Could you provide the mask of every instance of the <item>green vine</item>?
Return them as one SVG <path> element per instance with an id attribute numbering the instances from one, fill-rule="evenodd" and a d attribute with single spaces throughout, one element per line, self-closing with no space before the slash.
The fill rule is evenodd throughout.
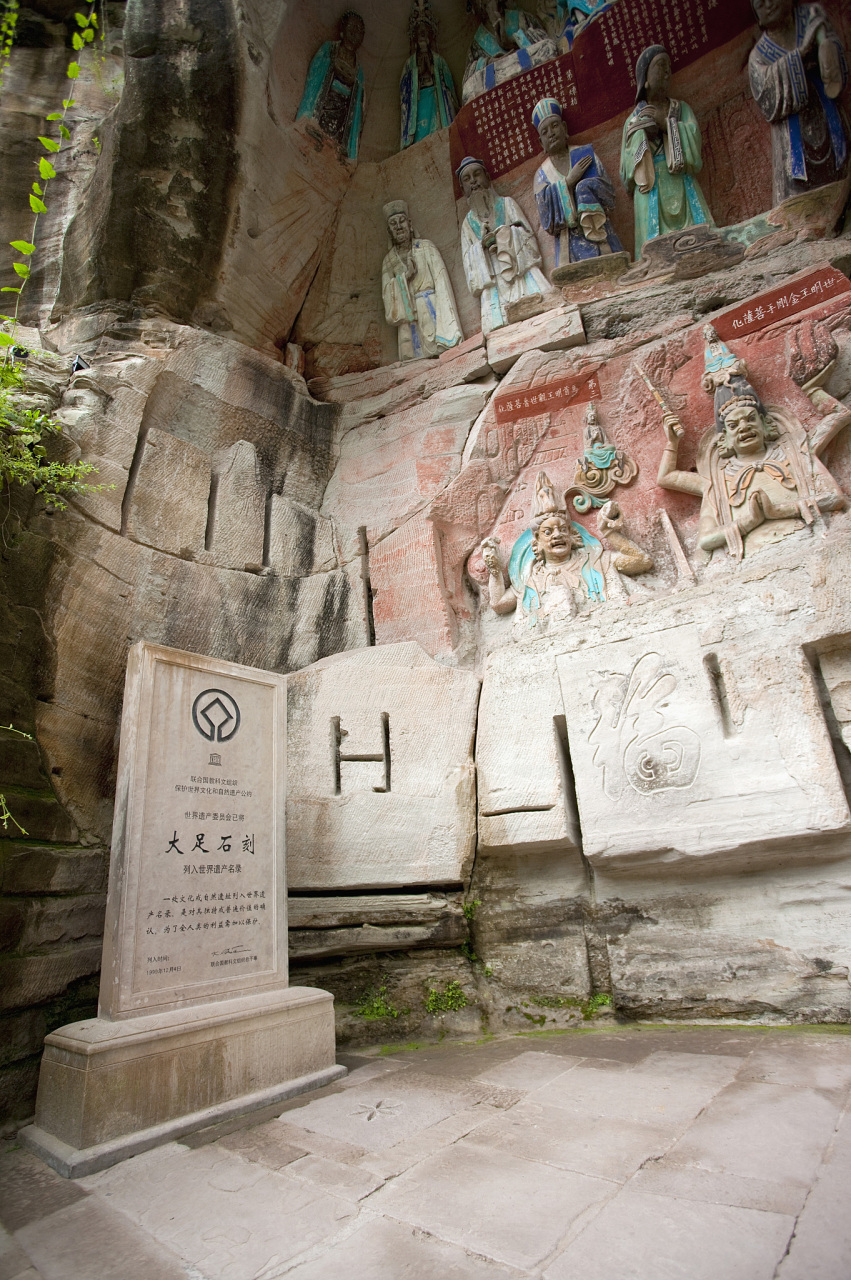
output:
<path id="1" fill-rule="evenodd" d="M 38 139 L 44 151 L 38 160 L 38 178 L 33 181 L 28 202 L 34 216 L 28 239 L 17 239 L 9 242 L 19 258 L 11 264 L 20 281 L 14 286 L 3 286 L 0 292 L 16 295 L 14 314 L 0 316 L 9 326 L 8 331 L 0 330 L 0 349 L 4 350 L 0 370 L 0 479 L 9 484 L 34 485 L 37 493 L 45 495 L 54 507 L 61 509 L 65 506 L 62 494 L 94 492 L 103 487 L 86 484 L 83 478 L 97 470 L 93 465 L 83 462 L 64 463 L 47 461 L 44 441 L 60 432 L 61 425 L 39 410 L 28 407 L 24 399 L 27 389 L 25 377 L 16 361 L 16 356 L 27 356 L 16 345 L 21 296 L 31 276 L 30 260 L 36 251 L 39 218 L 47 211 L 46 198 L 49 184 L 57 176 L 52 157 L 71 141 L 71 132 L 66 122 L 67 113 L 76 104 L 71 96 L 62 99 L 62 110 L 50 111 L 45 120 L 57 126 L 58 139 L 47 132 Z M 66 68 L 66 77 L 73 82 L 80 76 L 79 55 L 93 43 L 98 26 L 96 0 L 92 0 L 87 13 L 74 13 L 77 27 L 72 36 L 74 56 Z M 17 23 L 18 0 L 2 0 L 4 6 L 0 26 L 0 82 L 9 57 Z"/>
<path id="2" fill-rule="evenodd" d="M 0 823 L 2 823 L 3 829 L 7 831 L 10 820 L 22 835 L 28 835 L 27 831 L 23 827 L 14 817 L 8 808 L 6 798 L 4 794 L 0 793 Z M 11 723 L 3 728 L 6 732 L 10 732 L 28 740 L 33 741 L 33 735 L 17 729 Z"/>

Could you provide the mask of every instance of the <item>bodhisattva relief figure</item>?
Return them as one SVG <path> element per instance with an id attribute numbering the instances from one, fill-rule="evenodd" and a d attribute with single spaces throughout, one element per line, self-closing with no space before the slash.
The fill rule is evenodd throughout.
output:
<path id="1" fill-rule="evenodd" d="M 414 234 L 407 205 L 404 201 L 392 201 L 383 207 L 391 246 L 382 265 L 382 287 L 386 321 L 397 328 L 399 361 L 434 356 L 461 342 L 463 337 L 450 280 L 441 256 L 433 243 Z"/>
<path id="2" fill-rule="evenodd" d="M 793 0 L 751 0 L 762 33 L 748 60 L 751 92 L 771 128 L 773 175 L 773 201 L 775 205 L 794 195 L 841 179 L 848 170 L 848 127 L 837 100 L 849 79 L 844 49 L 821 4 L 795 4 Z"/>
<path id="3" fill-rule="evenodd" d="M 336 142 L 341 156 L 356 161 L 363 118 L 364 79 L 362 67 L 358 64 L 357 53 L 364 40 L 365 26 L 362 16 L 350 9 L 342 15 L 338 27 L 338 39 L 322 45 L 311 61 L 304 92 L 296 118 L 311 118 L 325 135 Z"/>
<path id="4" fill-rule="evenodd" d="M 614 187 L 592 145 L 571 147 L 560 103 L 551 97 L 537 102 L 532 118 L 546 155 L 535 177 L 534 190 L 542 230 L 555 238 L 555 266 L 624 251 L 608 217 L 608 213 L 615 205 Z"/>
<path id="5" fill-rule="evenodd" d="M 464 101 L 468 100 L 468 81 L 479 72 L 507 54 L 529 49 L 545 40 L 551 48 L 541 51 L 545 57 L 556 57 L 557 51 L 544 28 L 522 9 L 508 6 L 505 0 L 468 0 L 468 9 L 479 23 L 470 46 L 465 70 L 462 97 Z M 536 63 L 543 59 L 536 57 Z"/>
<path id="6" fill-rule="evenodd" d="M 715 224 L 695 175 L 702 169 L 701 136 L 696 117 L 688 104 L 670 97 L 671 62 L 667 52 L 661 45 L 646 48 L 639 57 L 636 69 L 636 106 L 624 125 L 621 155 L 621 179 L 634 201 L 636 258 L 648 240 L 701 223 Z"/>
<path id="7" fill-rule="evenodd" d="M 834 405 L 814 430 L 807 432 L 794 414 L 778 406 L 766 407 L 747 377 L 744 362 L 735 358 L 708 325 L 704 331 L 707 342 L 705 389 L 714 391 L 715 425 L 700 442 L 696 472 L 677 470 L 678 447 L 683 430 L 675 413 L 662 412 L 667 443 L 659 467 L 658 482 L 661 487 L 693 494 L 702 499 L 698 543 L 707 554 L 724 547 L 737 561 L 813 523 L 819 514 L 843 509 L 847 500 L 818 456 L 851 418 L 851 411 L 819 389 L 822 373 L 802 387 L 820 407 Z"/>
<path id="8" fill-rule="evenodd" d="M 598 512 L 598 529 L 613 549 L 606 549 L 599 540 L 577 523 L 571 521 L 563 504 L 558 501 L 546 473 L 540 472 L 537 477 L 532 525 L 513 545 L 508 566 L 510 585 L 506 588 L 496 538 L 488 538 L 482 546 L 482 555 L 489 573 L 488 596 L 490 605 L 498 615 L 515 611 L 518 601 L 533 626 L 539 615 L 569 619 L 590 603 L 601 603 L 611 599 L 627 599 L 627 593 L 621 575 L 635 576 L 653 570 L 653 560 L 624 534 L 622 513 L 614 502 L 609 502 Z"/>
<path id="9" fill-rule="evenodd" d="M 400 84 L 401 114 L 401 150 L 451 124 L 458 110 L 458 100 L 451 71 L 447 63 L 436 51 L 437 25 L 428 0 L 415 0 L 410 16 L 409 27 L 411 55 L 405 65 Z"/>
<path id="10" fill-rule="evenodd" d="M 566 500 L 572 497 L 575 510 L 585 513 L 593 507 L 600 508 L 617 485 L 628 486 L 638 475 L 638 466 L 624 451 L 619 449 L 608 441 L 598 415 L 596 405 L 591 401 L 586 412 L 584 435 L 584 449 L 582 457 L 578 460 L 573 482 L 565 495 Z"/>
<path id="11" fill-rule="evenodd" d="M 507 323 L 506 309 L 509 304 L 551 292 L 552 288 L 541 270 L 541 253 L 533 231 L 521 210 L 513 199 L 496 195 L 488 173 L 482 162 L 472 157 L 466 157 L 456 171 L 469 206 L 462 228 L 462 248 L 465 273 L 470 293 L 481 300 L 482 331 L 485 336 Z"/>

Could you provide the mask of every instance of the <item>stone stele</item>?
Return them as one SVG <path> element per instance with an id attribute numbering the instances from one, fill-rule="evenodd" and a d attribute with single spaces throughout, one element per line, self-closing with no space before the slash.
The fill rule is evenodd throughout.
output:
<path id="1" fill-rule="evenodd" d="M 22 1132 L 23 1140 L 64 1176 L 82 1176 L 225 1116 L 265 1106 L 337 1078 L 332 995 L 321 990 L 288 987 L 285 852 L 285 680 L 283 676 L 142 642 L 131 648 L 127 669 L 98 1018 L 64 1026 L 46 1037 L 34 1123 Z"/>

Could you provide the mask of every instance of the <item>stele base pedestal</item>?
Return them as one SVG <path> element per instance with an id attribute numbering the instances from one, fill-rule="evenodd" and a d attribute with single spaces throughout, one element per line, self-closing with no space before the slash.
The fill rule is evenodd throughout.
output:
<path id="1" fill-rule="evenodd" d="M 333 999 L 326 991 L 288 986 L 287 893 L 285 870 L 286 682 L 282 675 L 140 642 L 129 651 L 123 710 L 98 1017 L 55 1030 L 45 1039 L 34 1125 L 22 1131 L 22 1140 L 64 1176 L 83 1176 L 196 1129 L 281 1101 L 346 1074 L 335 1062 Z"/>
<path id="2" fill-rule="evenodd" d="M 335 1081 L 347 1072 L 335 1063 L 333 999 L 329 992 L 293 986 L 283 991 L 216 1002 L 208 1005 L 118 1021 L 98 1018 L 61 1027 L 46 1038 L 38 1089 L 35 1123 L 20 1132 L 23 1143 L 65 1177 L 81 1177 L 208 1125 L 273 1104 Z"/>

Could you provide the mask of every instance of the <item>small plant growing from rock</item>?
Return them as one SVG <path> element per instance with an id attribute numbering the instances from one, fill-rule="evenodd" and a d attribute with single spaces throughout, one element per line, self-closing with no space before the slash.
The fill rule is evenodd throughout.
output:
<path id="1" fill-rule="evenodd" d="M 400 1011 L 389 1002 L 387 991 L 387 979 L 385 975 L 378 988 L 367 991 L 362 994 L 357 1005 L 353 1011 L 354 1015 L 369 1020 L 376 1020 L 388 1018 L 395 1019 L 400 1016 Z"/>
<path id="2" fill-rule="evenodd" d="M 442 992 L 435 988 L 430 988 L 425 1004 L 426 1011 L 435 1016 L 446 1012 L 459 1010 L 465 1007 L 468 1003 L 466 995 L 457 980 L 449 981 Z"/>

